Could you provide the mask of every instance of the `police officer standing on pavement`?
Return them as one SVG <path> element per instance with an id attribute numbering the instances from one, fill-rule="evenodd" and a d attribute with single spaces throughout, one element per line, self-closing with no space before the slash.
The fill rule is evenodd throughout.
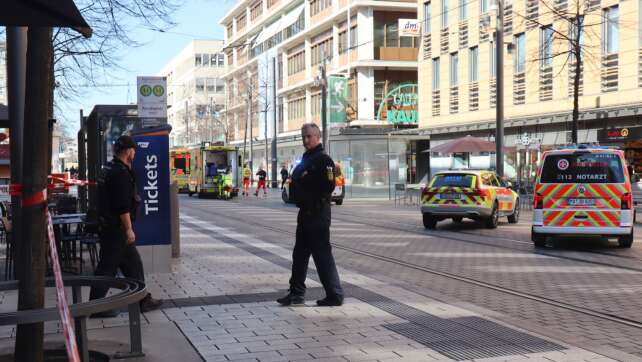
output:
<path id="1" fill-rule="evenodd" d="M 290 280 L 290 289 L 287 295 L 277 300 L 279 304 L 286 306 L 304 305 L 305 283 L 310 255 L 313 257 L 320 280 L 326 292 L 326 298 L 317 301 L 318 306 L 339 306 L 343 304 L 344 295 L 330 245 L 330 227 L 331 221 L 330 198 L 335 186 L 335 166 L 333 161 L 325 152 L 320 140 L 321 134 L 319 127 L 313 123 L 306 123 L 301 128 L 303 143 L 306 150 L 299 165 L 292 172 L 292 192 L 299 211 L 297 218 L 296 240 L 293 252 L 292 274 Z"/>
<path id="2" fill-rule="evenodd" d="M 119 268 L 125 277 L 136 279 L 144 282 L 144 271 L 140 255 L 135 244 L 136 238 L 133 228 L 138 205 L 140 201 L 136 188 L 136 180 L 132 165 L 136 150 L 136 144 L 130 136 L 121 136 L 114 145 L 114 158 L 103 169 L 98 182 L 98 203 L 100 250 L 100 259 L 95 271 L 95 275 L 102 276 L 115 277 Z M 163 301 L 153 299 L 149 293 L 140 303 L 141 311 L 146 312 L 159 308 Z M 92 287 L 90 293 L 90 300 L 102 298 L 107 294 L 109 288 L 101 287 Z M 118 315 L 117 311 L 110 311 L 102 313 L 97 313 L 91 317 L 112 317 Z"/>

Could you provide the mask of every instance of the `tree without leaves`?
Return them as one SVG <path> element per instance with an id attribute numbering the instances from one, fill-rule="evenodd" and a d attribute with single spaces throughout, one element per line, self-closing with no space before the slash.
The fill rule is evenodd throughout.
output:
<path id="1" fill-rule="evenodd" d="M 95 86 L 103 80 L 113 80 L 113 70 L 122 69 L 120 63 L 123 50 L 142 45 L 130 35 L 134 29 L 144 28 L 154 31 L 162 32 L 173 26 L 172 13 L 180 6 L 179 0 L 74 0 L 86 22 L 92 27 L 93 33 L 92 38 L 86 39 L 72 29 L 64 28 L 55 28 L 53 35 L 53 51 L 54 81 L 52 85 L 55 89 L 56 100 L 53 105 L 59 110 L 62 103 L 74 101 L 83 96 L 86 88 L 77 88 L 77 84 L 89 87 Z"/>
<path id="2" fill-rule="evenodd" d="M 591 0 L 573 0 L 569 3 L 557 0 L 538 0 L 538 16 L 530 17 L 526 14 L 513 13 L 528 26 L 534 25 L 540 32 L 540 46 L 538 56 L 532 60 L 540 65 L 540 70 L 547 66 L 553 66 L 547 62 L 557 58 L 564 58 L 564 63 L 553 79 L 567 68 L 570 72 L 570 78 L 572 78 L 572 95 L 573 99 L 572 122 L 572 143 L 577 143 L 578 139 L 577 133 L 578 129 L 580 85 L 585 66 L 598 64 L 598 69 L 601 61 L 600 46 L 600 30 L 605 21 L 599 6 L 595 6 L 595 2 Z M 550 45 L 550 52 L 545 54 L 541 43 Z M 542 36 L 543 28 L 549 29 L 550 34 Z M 546 18 L 548 22 L 541 20 Z"/>

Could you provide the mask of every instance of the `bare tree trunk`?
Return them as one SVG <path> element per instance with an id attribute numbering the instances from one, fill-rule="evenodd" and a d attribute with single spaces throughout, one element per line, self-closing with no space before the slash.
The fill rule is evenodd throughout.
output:
<path id="1" fill-rule="evenodd" d="M 578 9 L 578 13 L 576 17 L 575 31 L 576 33 L 573 37 L 573 51 L 575 58 L 575 67 L 573 89 L 573 100 L 572 123 L 572 143 L 577 145 L 578 139 L 578 130 L 579 108 L 579 85 L 582 69 L 581 65 L 582 61 L 581 46 L 581 37 L 580 35 L 583 29 L 581 27 L 581 19 L 579 13 L 579 6 Z"/>
<path id="2" fill-rule="evenodd" d="M 50 29 L 43 27 L 30 27 L 28 33 L 27 70 L 24 125 L 30 134 L 30 141 L 24 143 L 24 164 L 30 172 L 23 172 L 23 201 L 46 189 L 47 174 L 46 170 L 48 153 L 46 149 L 47 140 L 50 90 L 49 84 L 52 71 L 50 63 L 42 59 L 50 59 L 52 52 Z M 22 222 L 29 228 L 23 228 L 22 238 L 18 240 L 23 246 L 17 263 L 21 269 L 19 285 L 18 310 L 40 309 L 44 307 L 44 281 L 46 265 L 45 216 L 42 203 L 34 205 L 22 205 Z M 43 362 L 44 323 L 36 323 L 19 325 L 17 329 L 15 348 L 15 361 Z"/>

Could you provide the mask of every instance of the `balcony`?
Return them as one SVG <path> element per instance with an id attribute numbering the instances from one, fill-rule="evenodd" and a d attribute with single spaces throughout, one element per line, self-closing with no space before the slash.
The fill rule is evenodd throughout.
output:
<path id="1" fill-rule="evenodd" d="M 374 58 L 377 60 L 404 61 L 417 61 L 419 48 L 395 47 L 374 47 Z"/>

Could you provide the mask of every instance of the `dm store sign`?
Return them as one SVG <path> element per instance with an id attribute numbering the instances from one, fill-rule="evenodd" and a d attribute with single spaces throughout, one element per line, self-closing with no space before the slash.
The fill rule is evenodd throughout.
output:
<path id="1" fill-rule="evenodd" d="M 134 226 L 138 245 L 162 245 L 171 243 L 170 234 L 169 173 L 169 150 L 168 139 L 167 135 L 157 136 L 142 135 L 134 137 L 137 144 L 137 151 L 134 163 L 134 168 L 137 180 L 137 189 L 141 199 L 137 215 L 137 219 Z"/>

